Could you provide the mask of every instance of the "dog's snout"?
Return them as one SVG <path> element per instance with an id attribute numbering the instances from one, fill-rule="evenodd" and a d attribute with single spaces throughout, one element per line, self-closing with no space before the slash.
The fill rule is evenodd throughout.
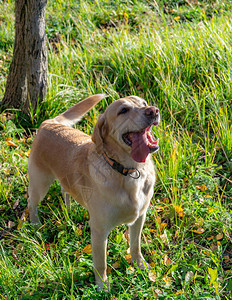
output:
<path id="1" fill-rule="evenodd" d="M 148 117 L 154 117 L 158 115 L 159 111 L 159 109 L 155 107 L 150 107 L 145 110 L 145 115 Z"/>

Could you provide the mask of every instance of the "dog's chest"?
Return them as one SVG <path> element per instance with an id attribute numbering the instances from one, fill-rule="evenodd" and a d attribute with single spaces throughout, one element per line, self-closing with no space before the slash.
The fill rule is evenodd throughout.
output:
<path id="1" fill-rule="evenodd" d="M 140 174 L 141 174 L 140 178 L 137 179 L 131 178 L 125 182 L 125 186 L 124 188 L 125 194 L 125 198 L 133 207 L 137 212 L 141 213 L 147 206 L 153 194 L 153 189 L 155 181 L 155 174 L 150 173 L 152 172 L 141 171 Z"/>

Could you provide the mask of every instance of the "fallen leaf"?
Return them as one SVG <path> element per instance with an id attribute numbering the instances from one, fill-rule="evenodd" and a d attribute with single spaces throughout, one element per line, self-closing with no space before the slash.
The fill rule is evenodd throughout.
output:
<path id="1" fill-rule="evenodd" d="M 29 211 L 27 207 L 23 212 L 21 217 L 20 220 L 24 222 L 29 218 Z"/>
<path id="2" fill-rule="evenodd" d="M 208 207 L 208 212 L 211 213 L 215 210 L 211 207 Z"/>
<path id="3" fill-rule="evenodd" d="M 5 175 L 10 175 L 10 171 L 11 173 L 10 169 L 6 168 L 3 168 L 2 170 Z"/>
<path id="4" fill-rule="evenodd" d="M 161 223 L 160 226 L 160 231 L 162 231 L 165 227 L 166 229 L 167 223 Z"/>
<path id="5" fill-rule="evenodd" d="M 129 244 L 130 241 L 129 232 L 130 231 L 126 230 L 123 235 L 126 239 Z"/>
<path id="6" fill-rule="evenodd" d="M 160 235 L 160 238 L 163 243 L 166 244 L 168 240 L 167 237 L 168 236 L 164 233 L 165 234 Z"/>
<path id="7" fill-rule="evenodd" d="M 216 235 L 216 240 L 218 241 L 222 239 L 223 239 L 223 235 L 224 234 L 220 233 Z"/>
<path id="8" fill-rule="evenodd" d="M 92 244 L 89 244 L 85 246 L 82 251 L 83 252 L 87 254 L 90 254 L 92 252 L 91 245 Z"/>
<path id="9" fill-rule="evenodd" d="M 180 218 L 184 217 L 185 214 L 183 208 L 180 206 L 176 205 L 175 207 L 174 205 L 175 211 L 179 217 L 182 217 Z"/>
<path id="10" fill-rule="evenodd" d="M 165 209 L 161 206 L 157 206 L 156 208 L 156 212 L 161 212 Z"/>
<path id="11" fill-rule="evenodd" d="M 161 218 L 158 216 L 155 218 L 158 224 L 162 223 L 161 222 Z"/>
<path id="12" fill-rule="evenodd" d="M 186 273 L 185 278 L 185 284 L 189 284 L 194 276 L 194 275 L 193 271 L 190 271 Z"/>
<path id="13" fill-rule="evenodd" d="M 158 296 L 163 294 L 161 290 L 157 289 L 154 290 L 155 297 L 160 297 Z"/>
<path id="14" fill-rule="evenodd" d="M 169 203 L 170 202 L 169 198 L 165 197 L 160 200 L 165 203 Z"/>
<path id="15" fill-rule="evenodd" d="M 112 266 L 115 270 L 116 269 L 120 268 L 120 263 L 118 262 L 116 262 L 112 264 Z"/>
<path id="16" fill-rule="evenodd" d="M 195 187 L 202 192 L 206 191 L 207 189 L 206 185 L 204 184 L 200 186 L 198 185 Z"/>
<path id="17" fill-rule="evenodd" d="M 208 256 L 210 256 L 210 252 L 206 250 L 203 250 L 203 254 L 204 253 Z"/>
<path id="18" fill-rule="evenodd" d="M 107 274 L 110 274 L 111 273 L 111 269 L 108 265 L 107 267 Z"/>
<path id="19" fill-rule="evenodd" d="M 6 142 L 6 144 L 12 147 L 18 147 L 18 145 L 13 142 L 10 140 Z"/>
<path id="20" fill-rule="evenodd" d="M 163 259 L 164 265 L 168 267 L 169 266 L 174 262 L 168 257 L 169 256 L 165 254 L 163 257 Z"/>
<path id="21" fill-rule="evenodd" d="M 180 16 L 178 16 L 174 17 L 175 22 L 176 21 L 179 21 L 180 20 Z"/>
<path id="22" fill-rule="evenodd" d="M 30 148 L 29 150 L 25 152 L 26 157 L 29 157 L 31 150 Z"/>
<path id="23" fill-rule="evenodd" d="M 162 279 L 165 283 L 167 287 L 170 287 L 172 285 L 172 281 L 171 278 L 166 275 L 162 278 Z"/>
<path id="24" fill-rule="evenodd" d="M 82 234 L 82 230 L 81 229 L 77 227 L 76 230 L 77 233 L 80 237 Z"/>
<path id="25" fill-rule="evenodd" d="M 131 263 L 131 254 L 126 254 L 125 257 L 126 261 L 129 263 Z"/>
<path id="26" fill-rule="evenodd" d="M 15 226 L 15 223 L 12 221 L 8 221 L 8 223 L 7 228 L 10 229 Z"/>
<path id="27" fill-rule="evenodd" d="M 155 271 L 151 271 L 148 273 L 148 277 L 150 281 L 155 282 L 157 279 Z"/>
<path id="28" fill-rule="evenodd" d="M 21 219 L 18 219 L 17 231 L 18 229 L 19 231 L 22 227 L 22 223 L 23 223 Z"/>
<path id="29" fill-rule="evenodd" d="M 213 244 L 211 244 L 210 247 L 211 250 L 213 251 L 218 249 L 218 246 Z"/>
<path id="30" fill-rule="evenodd" d="M 197 230 L 193 230 L 194 233 L 201 234 L 205 232 L 206 231 L 202 228 L 198 228 Z"/>
<path id="31" fill-rule="evenodd" d="M 180 290 L 176 292 L 175 295 L 177 295 L 177 296 L 184 293 L 183 292 L 183 291 Z"/>
<path id="32" fill-rule="evenodd" d="M 155 266 L 156 266 L 154 262 L 151 262 L 150 265 L 153 269 Z"/>
<path id="33" fill-rule="evenodd" d="M 14 210 L 18 207 L 19 203 L 19 199 L 18 199 L 14 202 L 13 209 Z"/>
<path id="34" fill-rule="evenodd" d="M 136 271 L 135 270 L 134 267 L 130 266 L 127 268 L 132 272 Z"/>
<path id="35" fill-rule="evenodd" d="M 44 246 L 46 250 L 50 249 L 50 244 L 45 244 Z"/>

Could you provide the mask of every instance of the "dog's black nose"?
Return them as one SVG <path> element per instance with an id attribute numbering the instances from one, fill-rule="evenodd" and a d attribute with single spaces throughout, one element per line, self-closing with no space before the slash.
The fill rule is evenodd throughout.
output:
<path id="1" fill-rule="evenodd" d="M 154 117 L 158 115 L 159 111 L 159 109 L 153 106 L 152 107 L 146 108 L 145 113 L 146 116 L 149 117 Z"/>

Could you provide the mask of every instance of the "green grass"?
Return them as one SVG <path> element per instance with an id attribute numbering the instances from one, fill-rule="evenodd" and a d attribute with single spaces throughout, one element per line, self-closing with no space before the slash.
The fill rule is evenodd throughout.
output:
<path id="1" fill-rule="evenodd" d="M 16 111 L 12 114 L 6 111 L 0 115 L 0 195 L 0 296 L 4 299 L 154 299 L 158 294 L 160 299 L 231 299 L 232 287 L 232 246 L 231 242 L 232 184 L 232 41 L 231 1 L 187 1 L 166 1 L 166 6 L 160 1 L 74 1 L 50 1 L 47 6 L 47 24 L 49 71 L 49 84 L 46 100 L 39 106 L 35 115 L 29 118 Z M 99 104 L 77 126 L 90 135 L 99 115 L 114 99 L 132 94 L 144 97 L 149 103 L 157 105 L 161 110 L 162 122 L 154 131 L 159 140 L 160 150 L 154 156 L 158 177 L 153 200 L 149 208 L 143 234 L 142 247 L 144 255 L 153 268 L 150 272 L 130 268 L 127 258 L 126 226 L 117 227 L 109 236 L 108 255 L 110 293 L 98 292 L 94 283 L 91 255 L 82 250 L 90 243 L 90 236 L 87 212 L 74 202 L 69 214 L 63 204 L 59 184 L 53 184 L 40 208 L 40 216 L 45 226 L 36 231 L 26 219 L 20 220 L 27 203 L 27 156 L 37 128 L 44 119 L 52 118 L 88 95 L 104 92 L 109 96 Z M 3 97 L 6 79 L 13 50 L 14 18 L 12 0 L 0 2 L 0 69 L 0 98 Z"/>

